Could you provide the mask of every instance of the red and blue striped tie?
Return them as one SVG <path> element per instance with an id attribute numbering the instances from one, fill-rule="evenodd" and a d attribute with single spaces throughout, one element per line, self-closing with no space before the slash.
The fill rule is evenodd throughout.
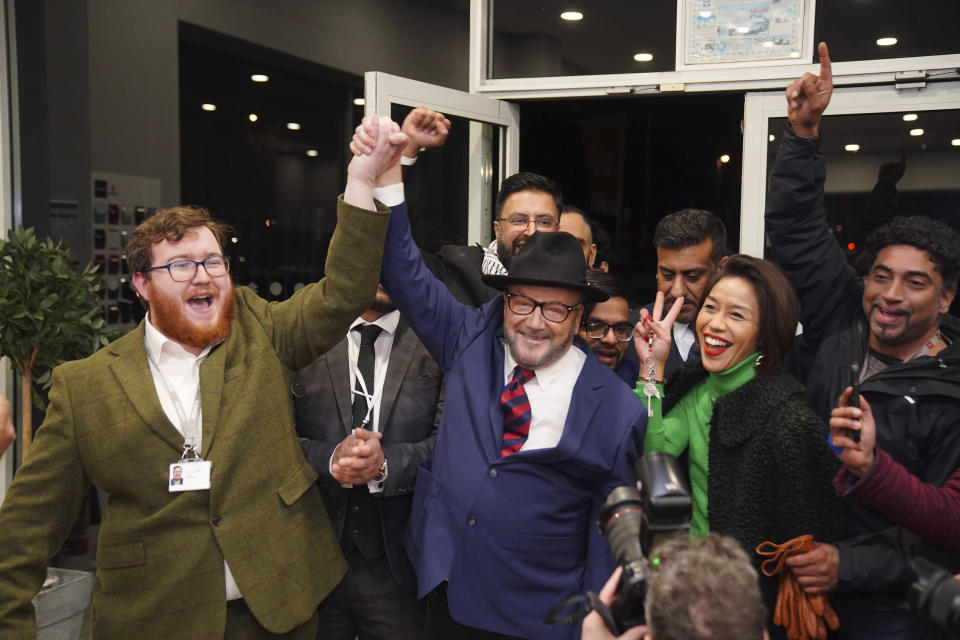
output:
<path id="1" fill-rule="evenodd" d="M 531 409 L 529 399 L 523 385 L 534 377 L 534 371 L 517 366 L 514 370 L 512 378 L 505 387 L 500 397 L 501 406 L 504 416 L 504 427 L 500 457 L 505 457 L 519 451 L 527 439 L 531 420 Z"/>

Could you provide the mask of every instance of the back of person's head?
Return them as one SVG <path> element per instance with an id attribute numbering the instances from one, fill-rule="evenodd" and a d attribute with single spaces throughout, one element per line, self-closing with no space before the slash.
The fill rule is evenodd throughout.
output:
<path id="1" fill-rule="evenodd" d="M 651 555 L 657 559 L 646 598 L 646 616 L 649 635 L 656 640 L 759 640 L 764 637 L 766 613 L 759 588 L 757 575 L 746 553 L 733 538 L 712 533 L 705 537 L 691 538 L 685 534 L 680 534 L 657 546 Z"/>
<path id="2" fill-rule="evenodd" d="M 530 172 L 519 172 L 507 178 L 501 183 L 496 202 L 496 217 L 499 218 L 506 200 L 515 193 L 526 191 L 538 191 L 546 193 L 553 197 L 559 217 L 559 212 L 563 210 L 562 194 L 558 185 L 551 179 L 541 175 Z"/>
<path id="3" fill-rule="evenodd" d="M 956 290 L 960 272 L 960 236 L 948 223 L 922 216 L 899 216 L 872 232 L 867 240 L 867 247 L 874 260 L 881 250 L 889 246 L 896 245 L 908 245 L 927 253 L 942 277 L 945 290 Z"/>
<path id="4" fill-rule="evenodd" d="M 727 259 L 705 289 L 704 302 L 713 288 L 722 278 L 733 277 L 741 278 L 750 284 L 757 299 L 759 316 L 758 320 L 757 349 L 764 356 L 757 366 L 757 373 L 761 376 L 769 375 L 780 367 L 795 338 L 800 309 L 799 301 L 795 292 L 780 269 L 770 261 L 743 254 L 735 254 Z"/>
<path id="5" fill-rule="evenodd" d="M 727 242 L 725 225 L 721 219 L 710 211 L 690 208 L 686 208 L 668 215 L 659 221 L 655 228 L 653 240 L 655 247 L 671 250 L 678 250 L 699 245 L 708 240 L 712 240 L 712 251 L 711 256 L 714 263 L 718 263 L 727 253 Z"/>

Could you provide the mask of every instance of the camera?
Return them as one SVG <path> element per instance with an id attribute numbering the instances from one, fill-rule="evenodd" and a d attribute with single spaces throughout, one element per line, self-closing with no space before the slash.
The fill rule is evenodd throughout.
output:
<path id="1" fill-rule="evenodd" d="M 917 557 L 911 561 L 919 579 L 908 588 L 907 599 L 910 607 L 918 616 L 944 630 L 944 638 L 960 638 L 960 581 L 956 580 L 950 573 L 925 559 Z"/>
<path id="2" fill-rule="evenodd" d="M 644 607 L 649 570 L 649 552 L 654 533 L 667 533 L 688 529 L 691 510 L 691 495 L 687 480 L 676 457 L 663 452 L 653 452 L 642 457 L 634 466 L 637 485 L 616 487 L 598 512 L 598 526 L 606 538 L 614 559 L 624 569 L 612 608 L 613 619 L 618 629 L 610 629 L 620 634 L 628 628 L 644 623 Z"/>
<path id="3" fill-rule="evenodd" d="M 547 624 L 573 624 L 594 609 L 601 615 L 610 631 L 617 634 L 644 622 L 644 607 L 650 567 L 648 556 L 654 533 L 667 533 L 688 529 L 691 510 L 691 501 L 689 485 L 677 459 L 671 455 L 660 451 L 644 455 L 633 467 L 637 482 L 635 486 L 627 485 L 616 487 L 610 494 L 598 513 L 598 528 L 605 536 L 614 559 L 624 570 L 612 606 L 609 610 L 592 592 L 576 596 L 558 604 L 546 617 Z M 585 602 L 583 607 L 571 615 L 561 617 L 560 612 Z"/>

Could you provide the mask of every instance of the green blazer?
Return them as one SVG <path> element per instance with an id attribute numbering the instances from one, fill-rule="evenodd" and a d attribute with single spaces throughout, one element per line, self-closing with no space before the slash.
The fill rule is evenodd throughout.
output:
<path id="1" fill-rule="evenodd" d="M 91 482 L 110 495 L 100 532 L 91 621 L 93 638 L 223 637 L 226 611 L 223 562 L 225 558 L 246 602 L 259 623 L 272 633 L 284 633 L 310 619 L 318 604 L 340 580 L 347 568 L 315 483 L 317 474 L 304 459 L 294 428 L 293 411 L 287 383 L 288 373 L 306 366 L 342 339 L 352 321 L 368 307 L 376 291 L 388 214 L 354 210 L 342 212 L 326 259 L 326 277 L 279 303 L 265 301 L 245 286 L 236 289 L 236 313 L 228 339 L 213 349 L 200 368 L 203 458 L 212 461 L 211 490 L 169 493 L 168 468 L 181 455 L 183 439 L 161 409 L 146 357 L 143 325 L 84 360 L 64 364 L 54 370 L 49 408 L 24 465 L 19 469 L 0 510 L 0 637 L 36 637 L 32 599 L 44 580 L 46 563 L 65 540 Z"/>

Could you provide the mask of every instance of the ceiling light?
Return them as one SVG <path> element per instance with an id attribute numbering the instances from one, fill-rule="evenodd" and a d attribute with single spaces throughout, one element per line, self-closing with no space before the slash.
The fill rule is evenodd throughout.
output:
<path id="1" fill-rule="evenodd" d="M 318 150 L 314 149 L 310 149 L 306 151 L 306 155 L 309 157 L 317 157 L 318 155 Z"/>
<path id="2" fill-rule="evenodd" d="M 859 144 L 846 144 L 844 147 L 845 150 L 849 152 L 857 152 L 861 149 Z"/>
<path id="3" fill-rule="evenodd" d="M 920 128 L 915 128 L 917 129 L 911 129 L 910 131 L 910 135 L 915 137 L 918 136 L 922 136 L 924 133 L 924 129 Z"/>
<path id="4" fill-rule="evenodd" d="M 728 163 L 731 157 L 727 154 L 722 154 L 719 159 L 721 163 Z"/>
<path id="5" fill-rule="evenodd" d="M 233 244 L 237 244 L 238 242 L 238 237 L 234 236 L 230 239 Z"/>
<path id="6" fill-rule="evenodd" d="M 211 103 L 204 103 L 201 108 L 205 111 L 211 111 L 211 112 L 216 110 L 216 105 L 215 105 Z"/>
<path id="7" fill-rule="evenodd" d="M 352 103 L 356 106 L 364 106 L 365 104 L 365 98 L 355 98 Z"/>
<path id="8" fill-rule="evenodd" d="M 960 138 L 955 138 L 951 140 L 951 145 L 956 147 L 960 147 Z"/>
<path id="9" fill-rule="evenodd" d="M 634 55 L 633 59 L 638 62 L 648 62 L 653 60 L 653 55 L 650 53 L 641 52 Z"/>
<path id="10" fill-rule="evenodd" d="M 301 129 L 301 125 L 299 123 L 295 122 L 288 122 L 286 126 L 290 130 L 296 131 Z"/>
<path id="11" fill-rule="evenodd" d="M 248 118 L 250 122 L 256 122 L 258 119 L 258 115 L 254 113 L 248 114 Z"/>
<path id="12" fill-rule="evenodd" d="M 576 11 L 565 11 L 560 14 L 561 19 L 568 21 L 577 21 L 582 20 L 583 16 L 582 12 Z"/>
<path id="13" fill-rule="evenodd" d="M 916 121 L 918 118 L 918 114 L 914 113 L 907 113 L 909 114 L 904 114 L 902 117 L 904 121 L 909 122 Z"/>
<path id="14" fill-rule="evenodd" d="M 891 46 L 897 44 L 898 41 L 896 37 L 881 37 L 876 40 L 876 44 L 879 46 Z"/>
<path id="15" fill-rule="evenodd" d="M 254 74 L 249 77 L 253 82 L 264 83 L 269 80 L 269 76 L 262 74 Z"/>
<path id="16" fill-rule="evenodd" d="M 768 138 L 769 142 L 771 142 L 775 141 L 776 137 L 774 134 L 769 134 Z"/>

